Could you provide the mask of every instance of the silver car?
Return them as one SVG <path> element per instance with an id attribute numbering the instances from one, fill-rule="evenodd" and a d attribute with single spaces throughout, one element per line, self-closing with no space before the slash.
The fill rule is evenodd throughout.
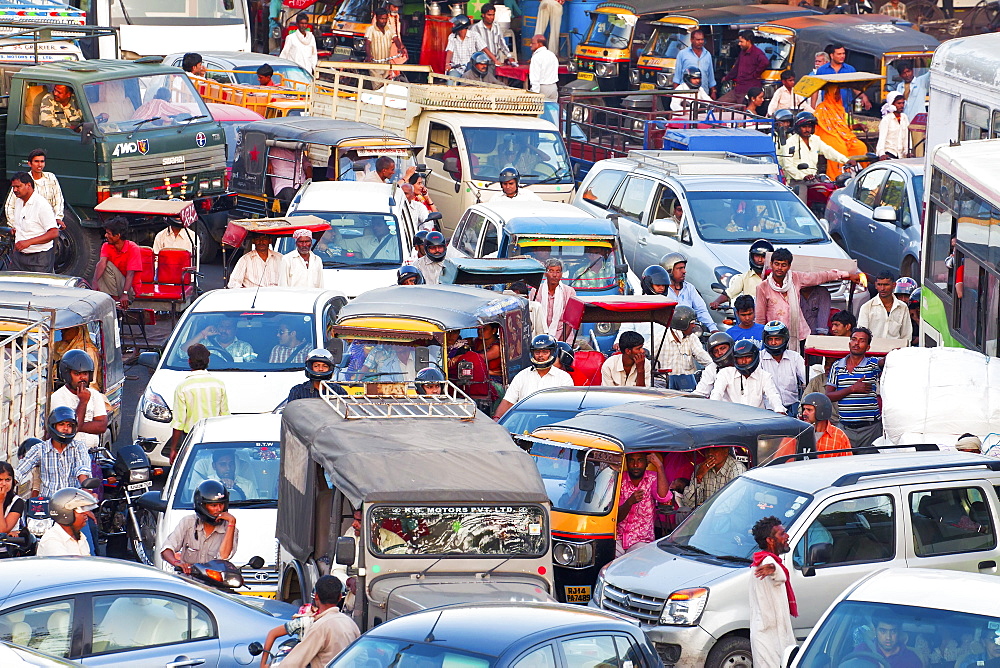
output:
<path id="1" fill-rule="evenodd" d="M 110 559 L 73 557 L 36 557 L 0 560 L 0 639 L 48 654 L 92 666 L 106 666 L 144 668 L 246 666 L 256 661 L 247 650 L 248 643 L 263 640 L 269 630 L 288 621 L 297 609 L 290 605 L 257 597 L 231 596 L 146 566 Z"/>

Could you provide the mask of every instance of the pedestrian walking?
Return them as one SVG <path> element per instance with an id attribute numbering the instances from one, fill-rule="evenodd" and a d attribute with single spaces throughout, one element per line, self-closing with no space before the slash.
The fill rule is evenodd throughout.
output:
<path id="1" fill-rule="evenodd" d="M 283 47 L 280 53 L 280 57 L 294 62 L 311 74 L 314 72 L 318 58 L 318 54 L 315 37 L 310 28 L 308 15 L 304 12 L 298 14 L 296 18 L 296 30 L 288 34 Z"/>
<path id="2" fill-rule="evenodd" d="M 908 344 L 912 336 L 912 324 L 907 303 L 897 298 L 894 293 L 896 281 L 894 275 L 887 270 L 879 273 L 875 280 L 876 296 L 864 304 L 859 311 L 857 320 L 858 326 L 870 329 L 874 338 L 885 338 L 906 339 Z"/>
<path id="3" fill-rule="evenodd" d="M 62 230 L 65 226 L 63 221 L 64 213 L 64 199 L 60 184 L 54 173 L 44 171 L 46 163 L 46 153 L 44 149 L 39 148 L 31 151 L 28 156 L 29 172 L 34 183 L 35 191 L 51 205 L 58 227 Z M 17 198 L 12 188 L 5 203 L 5 214 L 8 221 L 14 221 L 14 210 Z"/>
<path id="4" fill-rule="evenodd" d="M 14 251 L 11 255 L 11 270 L 22 271 L 51 273 L 54 269 L 54 241 L 59 235 L 59 229 L 52 207 L 35 189 L 34 181 L 28 172 L 16 172 L 11 179 L 11 188 L 15 198 L 13 217 L 8 219 L 15 235 Z"/>
<path id="5" fill-rule="evenodd" d="M 919 76 L 915 76 L 914 66 L 911 61 L 897 61 L 896 66 L 901 78 L 894 90 L 903 94 L 906 101 L 904 112 L 911 121 L 918 115 L 926 113 L 926 103 L 929 92 L 929 70 Z"/>
<path id="6" fill-rule="evenodd" d="M 835 362 L 831 368 L 826 388 L 826 395 L 833 402 L 837 403 L 840 417 L 840 426 L 848 437 L 853 448 L 868 448 L 874 440 L 882 435 L 881 408 L 881 398 L 878 393 L 881 370 L 877 359 L 866 355 L 870 347 L 872 338 L 870 330 L 859 326 L 851 334 L 849 345 L 849 355 Z"/>
<path id="7" fill-rule="evenodd" d="M 531 41 L 532 56 L 529 65 L 529 85 L 532 92 L 541 93 L 546 102 L 558 102 L 558 59 L 555 53 L 548 49 L 548 42 L 542 34 L 536 34 Z"/>
<path id="8" fill-rule="evenodd" d="M 227 284 L 227 288 L 249 288 L 283 286 L 285 279 L 284 257 L 270 248 L 271 241 L 268 235 L 256 232 L 251 238 L 253 250 L 245 252 L 235 266 Z"/>
<path id="9" fill-rule="evenodd" d="M 226 415 L 230 414 L 225 384 L 207 371 L 211 353 L 203 344 L 197 343 L 187 348 L 189 366 L 192 372 L 180 382 L 175 389 L 172 406 L 173 410 L 172 432 L 169 460 L 172 465 L 177 455 L 177 449 L 193 426 L 201 419 Z"/>
<path id="10" fill-rule="evenodd" d="M 284 255 L 283 264 L 285 272 L 284 284 L 289 287 L 324 288 L 324 277 L 322 260 L 312 251 L 313 238 L 311 231 L 304 229 L 298 229 L 292 234 L 296 249 Z"/>
<path id="11" fill-rule="evenodd" d="M 360 636 L 360 630 L 351 617 L 339 610 L 345 596 L 345 586 L 336 576 L 324 575 L 317 579 L 312 595 L 312 603 L 317 612 L 312 623 L 300 642 L 281 661 L 288 668 L 305 668 L 309 666 L 326 666 L 339 654 Z"/>
<path id="12" fill-rule="evenodd" d="M 723 82 L 732 81 L 734 85 L 726 94 L 719 98 L 720 102 L 734 103 L 742 100 L 751 88 L 763 86 L 761 75 L 770 66 L 770 61 L 760 48 L 754 44 L 754 33 L 750 30 L 741 30 L 738 39 L 739 53 L 733 66 L 723 79 Z"/>
<path id="13" fill-rule="evenodd" d="M 789 579 L 788 569 L 781 560 L 781 555 L 789 551 L 789 538 L 780 520 L 772 515 L 756 521 L 751 533 L 760 550 L 754 554 L 751 565 L 752 573 L 749 601 L 750 607 L 750 637 L 754 666 L 761 668 L 780 668 L 785 648 L 796 644 L 791 618 L 798 616 L 797 602 Z"/>
<path id="14" fill-rule="evenodd" d="M 690 32 L 690 47 L 679 52 L 676 59 L 672 82 L 677 85 L 683 81 L 684 74 L 693 68 L 698 69 L 702 75 L 699 87 L 712 98 L 716 98 L 717 88 L 714 65 L 711 53 L 705 47 L 705 35 L 703 30 L 697 29 Z"/>
<path id="15" fill-rule="evenodd" d="M 105 242 L 102 246 L 98 263 L 96 267 L 93 283 L 99 290 L 113 297 L 119 304 L 122 309 L 128 309 L 130 302 L 134 295 L 134 289 L 138 283 L 137 274 L 142 273 L 142 259 L 140 249 L 135 243 L 123 238 L 129 224 L 125 218 L 116 215 L 104 224 Z"/>
<path id="16" fill-rule="evenodd" d="M 627 475 L 622 477 L 616 534 L 616 557 L 655 540 L 654 523 L 658 504 L 668 502 L 672 499 L 662 461 L 657 453 L 628 453 L 625 459 Z"/>
<path id="17" fill-rule="evenodd" d="M 856 73 L 857 69 L 846 62 L 846 47 L 842 44 L 836 43 L 828 47 L 829 62 L 816 68 L 816 75 L 847 73 Z M 854 101 L 854 93 L 849 89 L 843 87 L 840 91 L 841 99 L 844 109 L 849 109 Z M 859 97 L 865 110 L 871 109 L 871 103 L 866 94 L 862 93 Z"/>

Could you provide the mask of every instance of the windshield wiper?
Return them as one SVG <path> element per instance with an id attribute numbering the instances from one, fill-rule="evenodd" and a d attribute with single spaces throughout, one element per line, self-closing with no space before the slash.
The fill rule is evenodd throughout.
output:
<path id="1" fill-rule="evenodd" d="M 689 545 L 670 542 L 666 545 L 675 547 L 682 551 L 686 551 L 691 553 L 703 555 L 707 556 L 711 556 L 709 552 L 697 547 Z"/>
<path id="2" fill-rule="evenodd" d="M 131 134 L 129 136 L 130 139 L 134 133 L 143 125 L 153 121 L 160 120 L 159 116 L 155 117 L 152 117 L 136 121 Z"/>
<path id="3" fill-rule="evenodd" d="M 720 556 L 715 556 L 715 558 L 719 560 L 732 562 L 739 563 L 745 563 L 747 564 L 752 563 L 752 559 L 733 555 L 722 555 Z"/>
<path id="4" fill-rule="evenodd" d="M 561 180 L 569 177 L 572 173 L 564 173 L 560 172 L 552 175 L 543 179 L 536 181 L 532 183 L 528 183 L 525 185 L 535 185 L 551 183 L 557 180 Z"/>
<path id="5" fill-rule="evenodd" d="M 191 116 L 187 118 L 182 121 L 181 122 L 185 124 L 190 123 L 190 122 L 195 120 L 209 118 L 207 115 L 194 115 L 196 116 Z"/>
<path id="6" fill-rule="evenodd" d="M 257 508 L 276 507 L 278 501 L 274 500 L 254 499 L 256 500 L 230 501 L 230 507 L 248 508 Z"/>

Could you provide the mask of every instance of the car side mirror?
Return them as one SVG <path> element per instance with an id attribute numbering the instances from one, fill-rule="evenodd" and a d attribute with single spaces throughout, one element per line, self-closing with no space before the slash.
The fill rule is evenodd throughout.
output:
<path id="1" fill-rule="evenodd" d="M 147 510 L 158 513 L 164 513 L 167 509 L 167 501 L 162 498 L 160 491 L 155 490 L 144 493 L 136 501 L 138 506 Z"/>
<path id="2" fill-rule="evenodd" d="M 137 360 L 137 364 L 150 369 L 155 370 L 160 360 L 160 356 L 159 352 L 153 351 L 145 351 L 140 353 Z"/>
<path id="3" fill-rule="evenodd" d="M 429 171 L 426 164 L 422 163 L 417 163 L 415 166 L 415 173 L 422 175 L 426 175 Z"/>
<path id="4" fill-rule="evenodd" d="M 615 274 L 623 274 L 629 272 L 629 267 L 626 263 L 615 264 Z"/>
<path id="5" fill-rule="evenodd" d="M 897 223 L 897 213 L 894 207 L 886 205 L 875 207 L 873 214 L 873 220 L 877 222 L 886 223 Z"/>
<path id="6" fill-rule="evenodd" d="M 828 543 L 816 543 L 809 547 L 805 564 L 803 570 L 803 577 L 810 577 L 815 575 L 815 566 L 830 563 L 832 556 L 832 544 Z"/>
<path id="7" fill-rule="evenodd" d="M 235 4 L 235 0 L 223 0 L 223 5 L 226 11 L 232 11 L 234 8 Z"/>
<path id="8" fill-rule="evenodd" d="M 355 565 L 356 553 L 356 538 L 349 536 L 343 536 L 337 538 L 335 546 L 335 561 L 338 565 L 351 566 Z"/>
<path id="9" fill-rule="evenodd" d="M 846 172 L 843 172 L 835 178 L 834 182 L 837 188 L 844 188 L 851 179 L 852 175 Z"/>
<path id="10" fill-rule="evenodd" d="M 829 221 L 824 217 L 818 219 L 818 221 L 820 225 L 828 235 L 829 233 Z"/>
<path id="11" fill-rule="evenodd" d="M 661 236 L 669 236 L 676 237 L 678 233 L 678 225 L 676 221 L 672 219 L 657 219 L 652 222 L 649 227 L 650 233 Z"/>
<path id="12" fill-rule="evenodd" d="M 84 145 L 89 145 L 93 144 L 95 133 L 95 124 L 92 122 L 86 122 L 81 124 L 80 129 L 80 133 L 81 143 Z"/>
<path id="13" fill-rule="evenodd" d="M 444 159 L 444 167 L 445 171 L 449 173 L 453 177 L 451 178 L 457 179 L 457 175 L 460 170 L 459 159 L 456 157 L 448 157 Z"/>

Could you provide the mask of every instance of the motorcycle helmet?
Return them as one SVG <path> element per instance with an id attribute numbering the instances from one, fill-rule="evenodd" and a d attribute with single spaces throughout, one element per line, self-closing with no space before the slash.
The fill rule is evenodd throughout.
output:
<path id="1" fill-rule="evenodd" d="M 99 507 L 95 496 L 79 488 L 63 488 L 54 493 L 49 502 L 49 515 L 58 525 L 69 526 L 73 524 L 77 514 L 91 511 Z"/>
<path id="2" fill-rule="evenodd" d="M 451 23 L 452 21 L 453 26 L 451 30 L 452 34 L 456 34 L 462 30 L 465 29 L 471 28 L 472 22 L 468 16 L 463 13 L 452 18 Z"/>
<path id="3" fill-rule="evenodd" d="M 92 380 L 95 367 L 92 357 L 83 350 L 77 349 L 72 349 L 65 353 L 59 362 L 59 376 L 63 383 L 67 385 L 71 384 L 70 372 L 72 371 L 80 373 L 89 372 Z"/>
<path id="4" fill-rule="evenodd" d="M 415 277 L 416 281 L 413 285 L 421 285 L 426 284 L 421 272 L 415 267 L 411 265 L 403 265 L 397 271 L 397 285 L 405 285 L 407 280 Z"/>
<path id="5" fill-rule="evenodd" d="M 424 246 L 426 237 L 430 230 L 420 230 L 416 232 L 413 238 L 413 244 L 414 248 Z"/>
<path id="6" fill-rule="evenodd" d="M 760 239 L 752 243 L 749 250 L 749 268 L 758 274 L 762 273 L 767 253 L 775 251 L 773 246 L 768 240 Z M 755 256 L 764 256 L 759 265 L 755 260 Z"/>
<path id="7" fill-rule="evenodd" d="M 803 126 L 810 125 L 814 128 L 817 124 L 817 118 L 813 113 L 806 111 L 800 111 L 795 117 L 793 125 L 794 130 L 798 133 Z"/>
<path id="8" fill-rule="evenodd" d="M 43 443 L 43 440 L 35 437 L 29 437 L 20 444 L 17 451 L 17 456 L 19 460 L 24 458 L 31 449 L 36 445 Z"/>
<path id="9" fill-rule="evenodd" d="M 442 233 L 437 231 L 430 231 L 425 238 L 424 246 L 426 254 L 432 261 L 437 262 L 443 261 L 446 255 L 446 245 L 447 241 Z M 441 247 L 441 250 L 432 252 L 430 249 L 437 246 Z"/>
<path id="10" fill-rule="evenodd" d="M 702 79 L 702 74 L 699 68 L 691 65 L 690 67 L 686 68 L 682 76 L 683 82 L 690 88 L 695 88 L 691 81 L 694 79 Z"/>
<path id="11" fill-rule="evenodd" d="M 913 309 L 919 309 L 921 305 L 921 300 L 922 288 L 917 287 L 910 295 L 908 299 L 907 304 L 908 308 Z"/>
<path id="12" fill-rule="evenodd" d="M 795 117 L 791 110 L 787 109 L 778 109 L 774 114 L 772 119 L 776 122 L 785 122 L 792 123 Z"/>
<path id="13" fill-rule="evenodd" d="M 815 418 L 817 422 L 830 420 L 832 416 L 832 404 L 830 400 L 824 393 L 818 392 L 813 392 L 804 396 L 801 401 L 801 406 L 810 405 L 814 407 L 815 411 Z"/>
<path id="14" fill-rule="evenodd" d="M 644 270 L 641 280 L 642 295 L 654 295 L 658 294 L 653 288 L 654 285 L 670 286 L 670 275 L 661 265 L 651 265 Z"/>
<path id="15" fill-rule="evenodd" d="M 734 341 L 728 333 L 722 332 L 715 332 L 708 338 L 708 352 L 719 369 L 733 365 L 733 353 Z M 720 350 L 722 346 L 726 346 L 725 351 Z"/>
<path id="16" fill-rule="evenodd" d="M 745 377 L 749 377 L 758 367 L 760 359 L 760 352 L 755 343 L 747 338 L 736 342 L 733 348 L 734 365 L 739 372 Z M 745 357 L 751 357 L 750 362 L 742 363 L 738 360 Z"/>
<path id="17" fill-rule="evenodd" d="M 491 62 L 489 57 L 482 51 L 477 51 L 471 56 L 469 64 L 471 66 L 476 66 L 481 65 L 488 66 Z"/>
<path id="18" fill-rule="evenodd" d="M 776 320 L 772 320 L 764 325 L 763 330 L 763 348 L 773 355 L 782 355 L 787 349 L 790 335 L 787 326 L 783 323 Z M 767 341 L 769 337 L 777 336 L 781 337 L 781 343 L 776 346 L 769 345 Z"/>
<path id="19" fill-rule="evenodd" d="M 221 521 L 206 510 L 206 503 L 223 503 L 223 513 L 229 510 L 229 492 L 223 484 L 216 480 L 208 479 L 199 484 L 193 495 L 193 503 L 195 512 L 199 520 L 212 525 L 218 525 Z"/>
<path id="20" fill-rule="evenodd" d="M 558 342 L 558 356 L 561 367 L 565 372 L 573 372 L 573 364 L 575 359 L 575 355 L 573 350 L 569 343 L 563 342 Z"/>
<path id="21" fill-rule="evenodd" d="M 546 334 L 542 334 L 533 338 L 530 345 L 531 357 L 531 364 L 536 369 L 543 369 L 551 367 L 554 363 L 558 352 L 558 342 L 553 336 Z M 551 354 L 545 361 L 537 361 L 534 357 L 534 353 L 539 350 L 549 350 Z"/>
<path id="22" fill-rule="evenodd" d="M 414 383 L 417 394 L 422 395 L 426 395 L 425 384 L 439 384 L 443 385 L 446 380 L 444 374 L 439 368 L 431 366 L 421 370 L 416 374 Z"/>
<path id="23" fill-rule="evenodd" d="M 329 380 L 333 377 L 335 362 L 332 354 L 328 350 L 321 348 L 316 348 L 309 353 L 305 361 L 305 372 L 307 377 L 311 380 Z M 329 367 L 329 371 L 324 373 L 318 373 L 312 370 L 312 364 L 315 362 L 325 362 Z"/>
<path id="24" fill-rule="evenodd" d="M 49 438 L 60 443 L 67 444 L 71 443 L 74 439 L 78 430 L 78 424 L 75 410 L 67 406 L 59 406 L 52 410 L 49 415 L 47 420 L 48 434 Z M 68 434 L 64 434 L 55 429 L 55 425 L 61 422 L 71 422 L 73 425 L 73 430 Z"/>
<path id="25" fill-rule="evenodd" d="M 681 305 L 675 307 L 672 316 L 670 327 L 681 332 L 686 331 L 692 323 L 696 322 L 697 317 L 695 312 L 691 307 Z"/>
<path id="26" fill-rule="evenodd" d="M 679 263 L 687 263 L 687 258 L 682 254 L 674 252 L 663 256 L 658 264 L 669 273 L 672 273 L 675 265 Z"/>
<path id="27" fill-rule="evenodd" d="M 915 280 L 910 277 L 901 277 L 896 282 L 894 290 L 894 294 L 905 294 L 908 298 L 918 286 Z"/>
<path id="28" fill-rule="evenodd" d="M 502 169 L 498 177 L 498 183 L 502 184 L 512 180 L 519 183 L 520 176 L 518 170 L 511 166 Z"/>

